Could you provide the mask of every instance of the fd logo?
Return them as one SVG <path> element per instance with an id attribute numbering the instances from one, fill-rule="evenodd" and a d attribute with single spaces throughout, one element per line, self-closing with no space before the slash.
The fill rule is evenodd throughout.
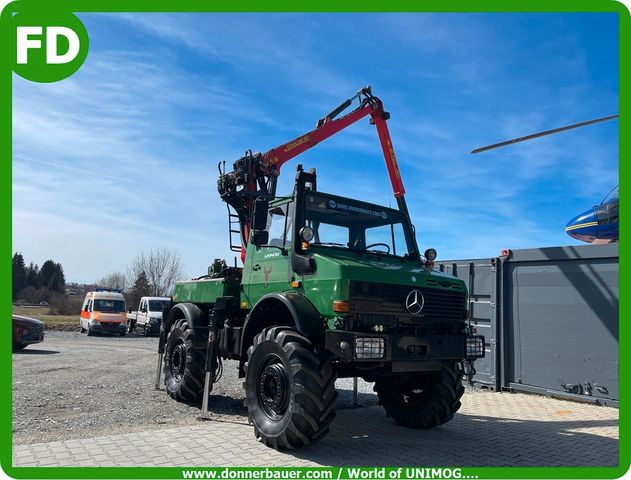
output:
<path id="1" fill-rule="evenodd" d="M 47 64 L 57 64 L 68 63 L 75 59 L 79 52 L 79 38 L 75 31 L 66 27 L 46 27 L 46 54 L 45 58 Z M 41 49 L 43 28 L 36 26 L 32 27 L 25 26 L 21 27 L 17 27 L 17 64 L 28 64 L 28 53 L 29 49 Z M 68 48 L 66 52 L 62 54 L 58 54 L 59 37 L 64 37 L 68 44 Z"/>
<path id="2" fill-rule="evenodd" d="M 11 18 L 12 26 L 12 32 L 13 70 L 19 75 L 26 79 L 37 82 L 52 82 L 64 79 L 76 72 L 84 62 L 88 52 L 88 38 L 86 29 L 80 20 L 74 15 L 70 13 L 48 12 L 44 14 L 28 11 L 20 11 Z"/>

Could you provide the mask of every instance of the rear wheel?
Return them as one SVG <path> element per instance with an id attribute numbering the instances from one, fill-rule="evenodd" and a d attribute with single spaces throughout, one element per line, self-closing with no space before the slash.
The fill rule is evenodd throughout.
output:
<path id="1" fill-rule="evenodd" d="M 165 351 L 164 376 L 167 393 L 176 400 L 184 402 L 191 402 L 199 400 L 202 396 L 203 392 L 205 356 L 205 350 L 193 349 L 194 339 L 194 331 L 189 326 L 186 319 L 179 319 L 173 326 L 168 334 Z"/>
<path id="2" fill-rule="evenodd" d="M 415 376 L 397 377 L 389 377 L 377 380 L 374 387 L 379 397 L 379 403 L 385 408 L 387 416 L 392 417 L 400 425 L 412 428 L 432 428 L 450 421 L 461 406 L 460 399 L 465 391 L 462 385 L 462 372 L 456 362 L 444 363 L 440 372 Z"/>
<path id="3" fill-rule="evenodd" d="M 245 380 L 244 385 L 249 417 L 254 427 L 254 433 L 265 445 L 276 449 L 297 448 L 311 444 L 328 433 L 329 426 L 335 415 L 333 407 L 337 394 L 335 390 L 336 375 L 330 362 L 316 352 L 310 340 L 288 327 L 275 327 L 264 330 L 255 337 L 253 345 L 248 349 L 248 360 L 245 366 Z"/>

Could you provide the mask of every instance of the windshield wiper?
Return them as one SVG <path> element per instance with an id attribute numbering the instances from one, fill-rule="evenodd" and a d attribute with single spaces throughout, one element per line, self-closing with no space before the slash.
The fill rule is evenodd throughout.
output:
<path id="1" fill-rule="evenodd" d="M 372 254 L 381 254 L 391 256 L 395 256 L 396 258 L 396 255 L 384 251 L 374 250 L 367 250 L 365 249 L 360 251 Z"/>
<path id="2" fill-rule="evenodd" d="M 372 250 L 362 249 L 355 250 L 355 251 L 361 254 L 385 255 L 398 259 L 403 262 L 406 260 L 402 257 L 393 253 L 389 253 L 384 251 Z"/>

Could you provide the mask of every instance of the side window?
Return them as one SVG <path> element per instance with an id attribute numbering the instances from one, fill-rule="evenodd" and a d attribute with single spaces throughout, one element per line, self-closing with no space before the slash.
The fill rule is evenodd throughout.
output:
<path id="1" fill-rule="evenodd" d="M 270 214 L 268 219 L 269 245 L 278 246 L 289 246 L 291 242 L 293 207 L 293 201 L 292 203 L 281 205 L 270 209 Z"/>

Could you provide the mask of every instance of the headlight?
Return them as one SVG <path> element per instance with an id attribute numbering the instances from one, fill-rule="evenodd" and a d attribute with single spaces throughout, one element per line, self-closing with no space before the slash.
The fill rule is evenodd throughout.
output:
<path id="1" fill-rule="evenodd" d="M 300 229 L 299 234 L 300 237 L 303 241 L 308 243 L 312 241 L 314 237 L 314 232 L 312 228 L 308 226 L 305 226 Z"/>
<path id="2" fill-rule="evenodd" d="M 357 337 L 355 343 L 355 355 L 357 359 L 379 359 L 384 358 L 385 350 L 385 342 L 383 337 Z"/>

